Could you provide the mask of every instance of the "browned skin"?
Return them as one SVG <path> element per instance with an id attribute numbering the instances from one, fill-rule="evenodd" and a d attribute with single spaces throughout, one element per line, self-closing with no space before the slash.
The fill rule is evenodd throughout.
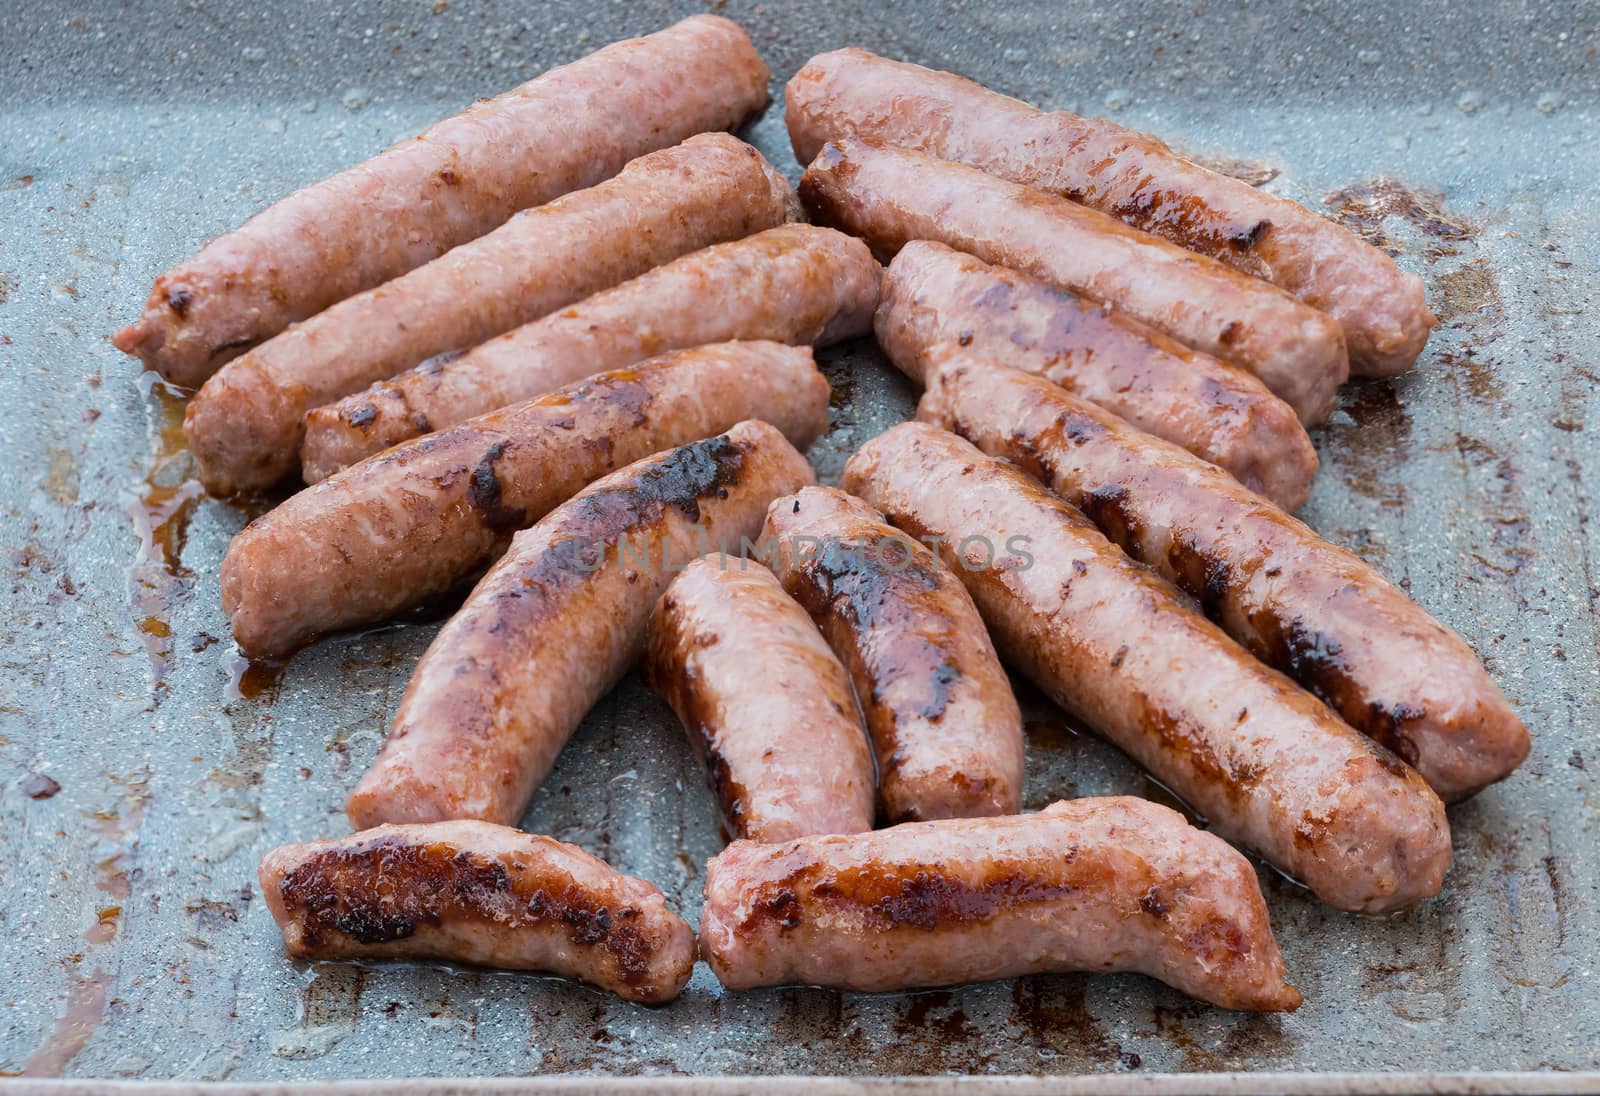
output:
<path id="1" fill-rule="evenodd" d="M 627 282 L 491 340 L 460 356 L 447 355 L 307 413 L 302 458 L 303 476 L 313 483 L 375 452 L 606 369 L 617 368 L 668 350 L 736 339 L 765 339 L 794 344 L 826 344 L 869 332 L 881 269 L 864 244 L 837 231 L 794 223 L 691 253 Z"/>
<path id="2" fill-rule="evenodd" d="M 356 828 L 390 822 L 475 818 L 509 824 L 516 821 L 579 721 L 642 654 L 651 609 L 676 571 L 693 559 L 724 545 L 737 554 L 742 538 L 755 539 L 769 501 L 814 481 L 810 466 L 774 426 L 749 420 L 722 434 L 636 462 L 596 482 L 519 536 L 435 638 L 415 670 L 379 756 L 346 803 Z"/>
<path id="3" fill-rule="evenodd" d="M 1412 366 L 1436 321 L 1427 306 L 1420 278 L 1401 271 L 1389 257 L 1334 223 L 1293 202 L 1204 168 L 1178 155 L 1158 139 L 1102 119 L 1043 111 L 952 74 L 888 60 L 859 49 L 844 49 L 815 56 L 786 86 L 787 121 L 797 160 L 807 164 L 826 141 L 855 136 L 915 149 L 1068 198 L 1278 286 L 1331 316 L 1344 328 L 1353 374 L 1388 377 Z"/>
<path id="4" fill-rule="evenodd" d="M 297 469 L 306 411 L 387 378 L 444 352 L 472 346 L 696 249 L 775 226 L 798 212 L 792 189 L 754 149 L 726 134 L 703 134 L 633 161 L 614 178 L 517 215 L 503 226 L 385 284 L 347 299 L 284 332 L 220 369 L 189 405 L 183 427 L 207 490 L 220 495 L 272 485 Z"/>
<path id="5" fill-rule="evenodd" d="M 1419 775 L 1386 749 L 1358 733 L 1282 674 L 1260 663 L 1192 607 L 1184 595 L 1106 540 L 1086 518 L 1011 465 L 985 455 L 961 438 L 925 423 L 905 423 L 867 443 L 846 466 L 844 485 L 883 511 L 895 525 L 920 538 L 940 537 L 940 555 L 967 585 L 1002 656 L 1080 720 L 1112 741 L 1212 822 L 1217 832 L 1262 854 L 1336 908 L 1374 913 L 1403 908 L 1438 893 L 1452 853 L 1443 804 Z"/>
<path id="6" fill-rule="evenodd" d="M 1222 840 L 1188 825 L 1178 812 L 1138 798 L 1118 797 L 1058 802 L 1035 814 L 906 824 L 860 835 L 807 838 L 776 846 L 737 842 L 708 863 L 701 920 L 701 951 L 719 979 L 732 990 L 803 982 L 864 991 L 893 991 L 1063 971 L 1135 971 L 1151 975 L 1193 996 L 1227 1008 L 1264 1011 L 1293 1010 L 1302 995 L 1288 982 L 1252 865 Z"/>
<path id="7" fill-rule="evenodd" d="M 879 256 L 890 257 L 912 239 L 931 239 L 1113 307 L 1191 347 L 1254 373 L 1308 425 L 1325 419 L 1348 372 L 1343 333 L 1334 320 L 1278 288 L 1071 201 L 983 173 L 977 169 L 861 139 L 847 139 L 824 146 L 801 179 L 800 195 L 814 219 L 862 236 Z"/>
<path id="8" fill-rule="evenodd" d="M 657 1004 L 675 999 L 690 976 L 695 960 L 695 936 L 688 923 L 669 909 L 659 889 L 644 880 L 622 874 L 576 846 L 484 822 L 458 821 L 382 827 L 339 838 L 279 847 L 262 858 L 258 873 L 265 901 L 283 933 L 287 954 L 296 959 L 356 959 L 427 958 L 509 969 L 543 971 L 580 979 L 635 1001 Z"/>
<path id="9" fill-rule="evenodd" d="M 873 761 L 846 672 L 803 609 L 790 598 L 772 572 L 749 556 L 708 555 L 689 565 L 668 587 L 653 612 L 643 667 L 646 683 L 669 703 L 682 722 L 730 831 L 739 838 L 772 843 L 819 833 L 853 833 L 873 828 Z"/>
<path id="10" fill-rule="evenodd" d="M 292 497 L 236 534 L 220 568 L 222 603 L 240 648 L 250 657 L 280 657 L 319 634 L 379 621 L 450 588 L 499 555 L 515 532 L 531 525 L 593 480 L 652 453 L 714 434 L 746 419 L 761 418 L 777 426 L 796 446 L 807 447 L 826 427 L 828 388 L 807 349 L 753 341 L 679 351 L 567 386 L 539 399 L 502 409 L 371 458 Z"/>
<path id="11" fill-rule="evenodd" d="M 903 535 L 867 504 L 835 488 L 809 487 L 771 504 L 760 547 L 790 594 L 805 608 L 851 673 L 878 761 L 881 814 L 891 822 L 1013 814 L 1020 810 L 1024 755 L 1021 714 L 979 614 L 959 579 L 943 567 L 931 551 Z"/>
<path id="12" fill-rule="evenodd" d="M 609 178 L 632 158 L 709 130 L 731 129 L 766 105 L 769 72 L 742 29 L 728 20 L 702 14 L 647 37 L 618 42 L 492 99 L 483 101 L 357 166 L 287 196 L 157 279 L 140 319 L 114 336 L 115 345 L 184 387 L 198 387 L 227 360 L 345 298 L 388 281 L 498 227 L 514 213 Z"/>
<path id="13" fill-rule="evenodd" d="M 976 359 L 952 359 L 927 388 L 918 417 L 955 431 L 987 453 L 1014 461 L 1091 518 L 1110 539 L 1195 597 L 1204 611 L 1251 651 L 1324 699 L 1344 719 L 1413 765 L 1445 801 L 1456 801 L 1509 774 L 1530 751 L 1529 735 L 1469 647 L 1358 557 L 1321 539 L 1313 530 L 1243 488 L 1217 469 L 1034 377 Z"/>
<path id="14" fill-rule="evenodd" d="M 952 353 L 988 358 L 1036 374 L 1229 471 L 1236 479 L 1291 511 L 1306 502 L 1318 464 L 1317 452 L 1293 411 L 1251 374 L 1194 350 L 1115 310 L 931 241 L 912 241 L 902 248 L 886 272 L 875 327 L 877 340 L 895 366 L 924 384 L 931 364 Z"/>

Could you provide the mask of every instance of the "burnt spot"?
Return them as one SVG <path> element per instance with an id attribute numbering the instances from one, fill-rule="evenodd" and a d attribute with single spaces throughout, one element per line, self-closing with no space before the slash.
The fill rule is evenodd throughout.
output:
<path id="1" fill-rule="evenodd" d="M 1270 220 L 1263 219 L 1254 223 L 1246 229 L 1230 237 L 1228 242 L 1235 249 L 1241 251 L 1247 251 L 1253 248 L 1273 228 Z"/>
<path id="2" fill-rule="evenodd" d="M 502 499 L 502 486 L 494 467 L 509 447 L 509 442 L 502 440 L 490 446 L 472 472 L 468 496 L 469 504 L 482 514 L 485 524 L 494 532 L 502 535 L 514 532 L 524 527 L 527 517 L 525 508 L 504 506 Z"/>
<path id="3" fill-rule="evenodd" d="M 577 503 L 586 517 L 627 515 L 626 524 L 640 524 L 645 515 L 675 509 L 688 521 L 697 522 L 701 517 L 700 502 L 707 497 L 726 498 L 729 486 L 738 482 L 743 469 L 744 452 L 724 434 L 676 448 L 657 461 L 642 468 L 633 485 L 580 496 Z"/>
<path id="4" fill-rule="evenodd" d="M 1228 347 L 1233 346 L 1244 337 L 1246 330 L 1245 325 L 1237 319 L 1226 324 L 1218 336 L 1218 340 L 1221 345 Z"/>
<path id="5" fill-rule="evenodd" d="M 803 922 L 798 896 L 795 891 L 787 887 L 780 887 L 769 894 L 764 894 L 751 903 L 751 911 L 741 926 L 742 930 L 747 932 L 756 927 L 763 921 L 773 921 L 783 931 L 793 930 Z"/>
<path id="6" fill-rule="evenodd" d="M 1119 669 L 1122 665 L 1130 648 L 1125 644 L 1118 647 L 1110 662 L 1111 669 Z"/>
<path id="7" fill-rule="evenodd" d="M 1159 920 L 1167 917 L 1171 910 L 1171 905 L 1163 896 L 1159 886 L 1152 886 L 1139 900 L 1139 906 L 1142 911 L 1150 916 Z"/>
<path id="8" fill-rule="evenodd" d="M 376 406 L 370 402 L 366 402 L 349 409 L 346 415 L 346 421 L 350 426 L 358 428 L 366 427 L 376 420 L 378 412 Z"/>
<path id="9" fill-rule="evenodd" d="M 1361 722 L 1358 728 L 1392 752 L 1411 766 L 1416 766 L 1421 756 L 1416 743 L 1405 731 L 1406 726 L 1422 720 L 1427 714 L 1425 708 L 1405 702 L 1388 705 L 1378 702 L 1369 702 L 1367 719 Z"/>
<path id="10" fill-rule="evenodd" d="M 1217 619 L 1224 604 L 1235 586 L 1235 578 L 1232 567 L 1225 557 L 1202 546 L 1192 531 L 1174 528 L 1166 554 L 1168 568 L 1178 586 L 1198 600 L 1204 613 L 1213 620 Z"/>
<path id="11" fill-rule="evenodd" d="M 953 877 L 937 865 L 875 865 L 841 871 L 815 883 L 812 893 L 818 902 L 835 907 L 843 906 L 861 914 L 868 930 L 880 932 L 903 928 L 931 931 L 954 925 L 965 925 L 989 919 L 1023 906 L 1057 899 L 1078 889 L 1072 881 L 1050 879 L 1000 862 L 974 879 Z"/>
<path id="12" fill-rule="evenodd" d="M 1115 484 L 1105 484 L 1085 493 L 1079 500 L 1079 508 L 1102 532 L 1112 542 L 1127 550 L 1139 540 L 1142 532 L 1142 524 L 1135 513 L 1132 496 L 1126 487 Z"/>
<path id="13" fill-rule="evenodd" d="M 1349 677 L 1349 666 L 1341 644 L 1337 639 L 1312 627 L 1300 616 L 1285 620 L 1275 614 L 1259 612 L 1251 615 L 1251 623 L 1257 639 L 1251 645 L 1254 652 L 1269 664 L 1283 672 L 1342 714 L 1346 712 L 1346 699 L 1357 694 Z M 1366 726 L 1357 726 L 1361 730 L 1372 733 Z"/>
<path id="14" fill-rule="evenodd" d="M 445 351 L 425 360 L 415 367 L 415 372 L 423 376 L 432 377 L 439 375 L 443 370 L 444 366 L 462 357 L 466 353 L 464 349 L 457 348 Z"/>
<path id="15" fill-rule="evenodd" d="M 168 291 L 166 301 L 169 309 L 181 318 L 186 317 L 193 298 L 191 290 L 183 286 L 175 286 Z"/>
<path id="16" fill-rule="evenodd" d="M 445 186 L 452 187 L 458 186 L 461 180 L 458 174 L 453 169 L 447 168 L 439 170 L 438 178 Z"/>

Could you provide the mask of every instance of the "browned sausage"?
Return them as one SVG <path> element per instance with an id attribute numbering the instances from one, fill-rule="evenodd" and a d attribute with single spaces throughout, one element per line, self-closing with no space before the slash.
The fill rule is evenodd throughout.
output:
<path id="1" fill-rule="evenodd" d="M 1469 647 L 1358 557 L 1321 539 L 1316 533 L 1181 449 L 1136 431 L 1115 417 L 1036 378 L 986 362 L 953 359 L 930 384 L 918 416 L 965 436 L 987 453 L 1013 460 L 1090 517 L 1110 538 L 1198 599 L 1205 612 L 1251 651 L 1323 698 L 1351 724 L 1411 763 L 1446 801 L 1458 800 L 1511 773 L 1530 751 L 1528 733 Z"/>
<path id="2" fill-rule="evenodd" d="M 263 895 L 283 934 L 288 955 L 298 959 L 353 959 L 428 958 L 501 968 L 550 972 L 577 978 L 639 1002 L 662 1003 L 675 999 L 690 976 L 695 960 L 695 936 L 688 923 L 668 908 L 660 890 L 646 881 L 623 874 L 574 845 L 484 822 L 457 821 L 381 827 L 344 837 L 279 847 L 262 858 L 258 873 Z"/>
<path id="3" fill-rule="evenodd" d="M 568 386 L 537 400 L 502 409 L 373 458 L 295 495 L 239 532 L 230 545 L 221 568 L 222 603 L 240 648 L 250 657 L 282 656 L 316 635 L 382 620 L 465 579 L 503 550 L 513 533 L 532 524 L 593 480 L 641 457 L 711 435 L 752 417 L 772 422 L 797 446 L 808 446 L 826 427 L 828 388 L 807 349 L 751 341 L 683 350 Z"/>
<path id="4" fill-rule="evenodd" d="M 726 134 L 704 134 L 633 161 L 613 179 L 519 214 L 498 229 L 384 285 L 346 299 L 222 367 L 188 406 L 184 429 L 207 489 L 218 495 L 272 485 L 297 467 L 305 412 L 449 350 L 471 346 L 692 250 L 781 224 L 797 210 L 791 188 L 753 148 Z"/>
<path id="5" fill-rule="evenodd" d="M 866 991 L 889 991 L 981 981 L 1042 972 L 1136 970 L 1224 1008 L 1267 1011 L 1295 1009 L 1302 996 L 1285 981 L 1284 966 L 1252 866 L 1221 839 L 1190 826 L 1176 811 L 1140 799 L 1119 797 L 1058 802 L 1035 814 L 906 824 L 859 835 L 814 837 L 777 845 L 736 842 L 708 863 L 701 920 L 701 950 L 718 978 L 732 990 L 803 982 Z"/>
<path id="6" fill-rule="evenodd" d="M 939 539 L 939 553 L 970 590 L 1002 656 L 1085 724 L 1103 734 L 1209 819 L 1220 833 L 1259 852 L 1337 908 L 1381 913 L 1436 895 L 1451 857 L 1449 831 L 1442 803 L 1421 778 L 1385 748 L 1357 733 L 1283 675 L 1259 663 L 1192 607 L 1179 592 L 1106 540 L 1086 518 L 1012 466 L 985 455 L 961 438 L 925 423 L 905 423 L 867 443 L 846 466 L 844 483 L 915 537 Z"/>
<path id="7" fill-rule="evenodd" d="M 727 825 L 736 837 L 771 843 L 818 833 L 852 833 L 873 828 L 873 763 L 847 674 L 803 609 L 788 596 L 772 573 L 751 557 L 716 554 L 697 559 L 672 581 L 653 612 L 643 668 L 646 682 L 674 708 L 703 764 Z"/>
<path id="8" fill-rule="evenodd" d="M 915 149 L 1069 198 L 1281 287 L 1340 322 L 1348 342 L 1352 371 L 1358 376 L 1389 376 L 1405 370 L 1415 361 L 1436 321 L 1426 305 L 1421 280 L 1343 228 L 1289 200 L 1212 171 L 1179 156 L 1158 139 L 1102 119 L 1042 111 L 954 75 L 881 58 L 860 49 L 844 49 L 816 56 L 786 85 L 787 123 L 797 158 L 808 163 L 826 141 L 855 136 Z"/>
<path id="9" fill-rule="evenodd" d="M 509 824 L 516 821 L 579 721 L 642 654 L 650 611 L 678 567 L 722 546 L 735 553 L 756 536 L 770 500 L 814 481 L 810 466 L 774 426 L 747 420 L 725 433 L 642 460 L 597 481 L 520 535 L 439 633 L 417 666 L 379 757 L 347 801 L 347 812 L 358 829 L 384 822 L 477 818 Z"/>
<path id="10" fill-rule="evenodd" d="M 1214 463 L 1292 512 L 1306 501 L 1319 463 L 1315 448 L 1290 407 L 1276 397 L 1253 375 L 1186 346 L 1115 310 L 931 241 L 914 241 L 903 247 L 887 270 L 875 323 L 876 338 L 892 363 L 923 384 L 931 363 L 952 352 L 986 357 L 1041 376 Z"/>
<path id="11" fill-rule="evenodd" d="M 1020 810 L 1024 755 L 1021 716 L 1007 677 L 969 594 L 928 548 L 905 537 L 865 503 L 835 488 L 809 487 L 771 504 L 760 547 L 790 594 L 805 608 L 851 673 L 878 761 L 881 813 L 891 822 L 1012 814 Z"/>
<path id="12" fill-rule="evenodd" d="M 179 385 L 197 387 L 230 358 L 347 297 L 381 284 L 495 228 L 518 211 L 611 177 L 630 159 L 707 130 L 731 129 L 766 105 L 769 72 L 742 29 L 726 19 L 701 14 L 646 37 L 618 42 L 453 116 L 380 155 L 282 199 L 157 279 L 141 318 L 115 336 L 115 345 Z"/>
<path id="13" fill-rule="evenodd" d="M 375 452 L 603 370 L 615 368 L 670 349 L 736 339 L 823 344 L 868 333 L 881 270 L 862 242 L 829 229 L 794 223 L 695 252 L 483 344 L 459 357 L 435 360 L 308 413 L 301 461 L 306 482 L 315 482 Z"/>
<path id="14" fill-rule="evenodd" d="M 1068 200 L 912 151 L 851 139 L 825 145 L 802 179 L 800 195 L 815 219 L 860 235 L 882 256 L 892 255 L 912 239 L 932 239 L 1114 307 L 1192 347 L 1253 372 L 1307 424 L 1321 422 L 1331 410 L 1337 388 L 1349 375 L 1343 337 L 1339 324 L 1280 289 Z"/>

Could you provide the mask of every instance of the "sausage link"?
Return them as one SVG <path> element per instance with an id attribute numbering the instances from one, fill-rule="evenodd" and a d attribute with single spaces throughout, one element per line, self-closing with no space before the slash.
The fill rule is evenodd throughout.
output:
<path id="1" fill-rule="evenodd" d="M 865 991 L 891 991 L 1065 971 L 1137 971 L 1224 1008 L 1267 1011 L 1295 1009 L 1302 996 L 1288 983 L 1254 871 L 1246 859 L 1214 835 L 1193 828 L 1175 811 L 1135 797 L 1061 801 L 1030 815 L 911 823 L 865 834 L 806 838 L 778 846 L 737 842 L 707 863 L 701 923 L 701 951 L 719 979 L 732 990 L 802 982 Z"/>
<path id="2" fill-rule="evenodd" d="M 1105 539 L 1087 519 L 1012 466 L 984 455 L 965 440 L 927 424 L 907 422 L 868 442 L 846 466 L 845 484 L 914 536 L 939 539 L 939 552 L 970 590 L 1002 656 L 1066 709 L 1112 741 L 1211 821 L 1218 832 L 1255 850 L 1337 908 L 1375 913 L 1403 908 L 1437 893 L 1451 856 L 1444 805 L 1421 778 L 1388 750 L 1359 734 L 1283 675 L 1261 664 L 1189 605 L 1183 595 Z"/>
<path id="3" fill-rule="evenodd" d="M 774 426 L 748 420 L 722 434 L 642 460 L 597 481 L 519 536 L 435 638 L 414 672 L 381 752 L 346 804 L 357 829 L 381 823 L 473 818 L 509 824 L 516 821 L 580 720 L 642 654 L 651 609 L 677 568 L 723 545 L 734 551 L 756 536 L 770 500 L 814 481 L 810 466 Z"/>
<path id="4" fill-rule="evenodd" d="M 743 30 L 727 19 L 704 15 L 689 18 L 653 35 L 619 42 L 449 118 L 355 167 L 288 195 L 157 279 L 140 319 L 114 336 L 115 345 L 176 384 L 197 388 L 229 359 L 345 298 L 388 281 L 496 228 L 513 214 L 614 176 L 629 160 L 706 130 L 731 130 L 766 106 L 769 72 Z"/>
<path id="5" fill-rule="evenodd" d="M 870 732 L 878 764 L 881 813 L 891 822 L 1012 814 L 1020 810 L 1024 757 L 1021 716 L 1007 677 L 969 594 L 926 547 L 908 539 L 865 503 L 835 488 L 811 487 L 774 502 L 769 509 L 760 547 L 789 593 L 806 609 L 849 671 Z"/>
<path id="6" fill-rule="evenodd" d="M 1196 349 L 1253 372 L 1308 425 L 1325 420 L 1349 369 L 1339 324 L 1278 288 L 1065 199 L 918 153 L 855 138 L 826 144 L 801 179 L 801 197 L 815 219 L 860 235 L 881 255 L 891 256 L 912 239 L 932 239 L 1109 305 Z"/>
<path id="7" fill-rule="evenodd" d="M 780 224 L 797 212 L 792 189 L 753 148 L 726 134 L 703 134 L 632 162 L 613 179 L 517 215 L 498 229 L 384 285 L 346 299 L 224 366 L 199 392 L 186 412 L 185 432 L 207 490 L 220 495 L 272 485 L 296 469 L 305 412 L 445 352 L 472 346 L 692 250 Z"/>
<path id="8" fill-rule="evenodd" d="M 1350 724 L 1412 764 L 1446 802 L 1464 798 L 1515 770 L 1531 748 L 1526 730 L 1467 644 L 1356 556 L 1321 539 L 1313 530 L 1245 490 L 1216 469 L 1035 378 L 976 359 L 951 363 L 930 383 L 918 416 L 957 432 L 987 453 L 1014 461 L 1087 515 L 1114 542 L 1198 599 L 1203 610 L 1241 644 L 1321 697 Z"/>
<path id="9" fill-rule="evenodd" d="M 864 244 L 839 232 L 796 223 L 695 252 L 483 344 L 458 357 L 437 359 L 307 413 L 302 458 L 303 477 L 311 484 L 371 454 L 414 437 L 543 393 L 561 384 L 672 349 L 738 339 L 824 344 L 868 333 L 881 270 Z"/>
<path id="10" fill-rule="evenodd" d="M 810 834 L 859 832 L 873 828 L 873 762 L 846 672 L 808 617 L 765 566 L 740 556 L 710 555 L 691 563 L 668 587 L 653 612 L 643 667 L 646 682 L 675 710 L 704 766 L 726 823 L 736 838 L 777 843 Z"/>
<path id="11" fill-rule="evenodd" d="M 384 826 L 340 838 L 279 847 L 261 858 L 258 874 L 264 897 L 284 936 L 286 952 L 296 959 L 366 959 L 427 958 L 500 968 L 549 972 L 580 979 L 634 1001 L 658 1004 L 675 999 L 691 975 L 696 953 L 694 933 L 685 921 L 669 909 L 660 891 L 647 881 L 623 874 L 574 845 L 484 822 L 456 821 L 418 825 Z"/>
<path id="12" fill-rule="evenodd" d="M 950 353 L 989 358 L 1040 376 L 1221 467 L 1292 512 L 1306 502 L 1319 461 L 1314 446 L 1292 410 L 1252 374 L 1194 350 L 1115 310 L 930 241 L 912 241 L 902 248 L 886 272 L 875 327 L 878 342 L 893 363 L 910 377 L 924 383 L 931 363 Z"/>
<path id="13" fill-rule="evenodd" d="M 508 407 L 377 456 L 295 495 L 239 532 L 230 545 L 221 568 L 222 603 L 240 648 L 250 657 L 280 657 L 318 634 L 378 622 L 450 588 L 498 555 L 516 531 L 531 525 L 593 480 L 644 456 L 725 430 L 743 420 L 759 418 L 778 426 L 795 445 L 806 447 L 826 428 L 828 388 L 807 349 L 753 341 L 684 350 L 568 386 L 537 400 Z"/>
<path id="14" fill-rule="evenodd" d="M 816 56 L 786 85 L 787 125 L 798 161 L 807 164 L 826 141 L 856 136 L 914 149 L 1076 201 L 1280 287 L 1339 322 L 1347 339 L 1352 372 L 1359 376 L 1391 376 L 1413 365 L 1437 321 L 1427 307 L 1420 278 L 1401 271 L 1391 258 L 1334 223 L 1294 202 L 1190 162 L 1154 137 L 1102 119 L 1042 111 L 953 74 L 889 60 L 858 49 L 844 49 Z"/>

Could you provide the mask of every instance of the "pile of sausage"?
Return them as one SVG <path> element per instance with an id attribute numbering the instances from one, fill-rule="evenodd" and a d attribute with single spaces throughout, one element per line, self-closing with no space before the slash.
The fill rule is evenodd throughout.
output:
<path id="1" fill-rule="evenodd" d="M 849 49 L 814 57 L 787 85 L 787 127 L 805 172 L 798 195 L 756 150 L 725 133 L 766 106 L 769 71 L 733 22 L 701 15 L 557 69 L 274 205 L 159 279 L 141 317 L 114 342 L 195 394 L 184 426 L 207 488 L 222 495 L 272 486 L 297 472 L 310 485 L 238 533 L 221 568 L 221 598 L 241 650 L 278 658 L 320 635 L 376 622 L 482 574 L 416 667 L 381 752 L 346 804 L 355 835 L 281 848 L 262 859 L 259 877 L 292 956 L 423 956 L 570 975 L 646 1003 L 672 1000 L 701 956 L 728 988 L 807 982 L 873 992 L 1068 970 L 1138 970 L 1222 1007 L 1296 1008 L 1247 848 L 1338 909 L 1381 914 L 1437 894 L 1452 854 L 1444 806 L 1507 776 L 1529 752 L 1527 733 L 1470 648 L 1367 565 L 1295 519 L 1318 466 L 1309 435 L 1348 376 L 1388 376 L 1412 365 L 1433 326 L 1419 280 L 1337 226 L 1290 202 L 1186 162 L 1153 137 L 1005 98 L 965 79 Z M 680 718 L 735 841 L 707 865 L 698 936 L 654 888 L 569 845 L 512 828 L 588 710 L 634 666 Z M 1211 828 L 1137 798 L 1080 799 L 1021 814 L 1025 738 L 1007 665 L 1189 802 Z M 916 417 L 861 446 L 837 489 L 817 486 L 803 450 L 826 430 L 829 392 L 810 347 L 869 334 L 925 392 Z"/>

